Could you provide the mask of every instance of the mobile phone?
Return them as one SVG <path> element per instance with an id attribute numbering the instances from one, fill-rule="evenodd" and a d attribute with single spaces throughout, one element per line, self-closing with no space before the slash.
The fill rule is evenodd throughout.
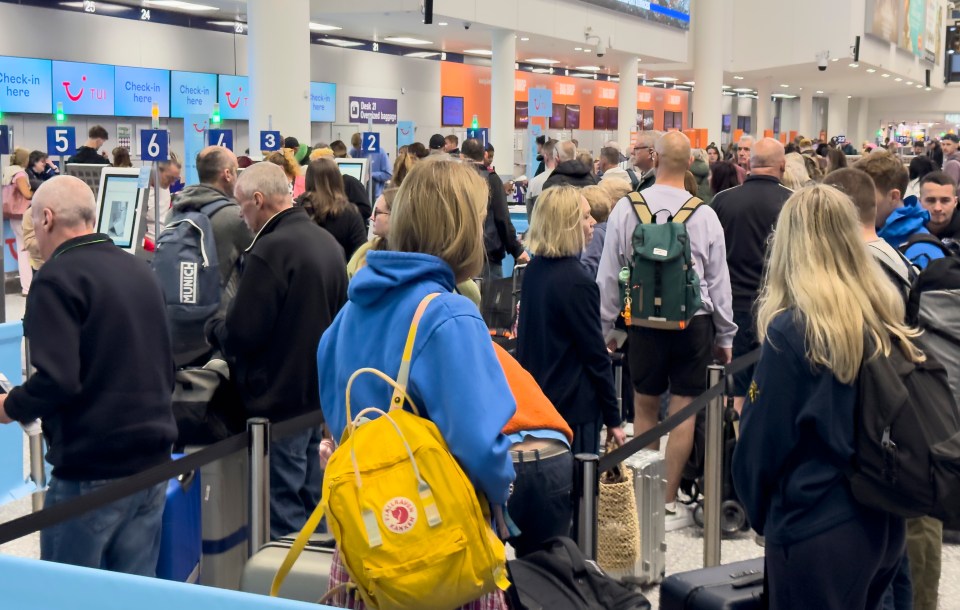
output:
<path id="1" fill-rule="evenodd" d="M 0 394 L 7 394 L 13 387 L 13 385 L 7 377 L 2 373 L 0 373 Z"/>

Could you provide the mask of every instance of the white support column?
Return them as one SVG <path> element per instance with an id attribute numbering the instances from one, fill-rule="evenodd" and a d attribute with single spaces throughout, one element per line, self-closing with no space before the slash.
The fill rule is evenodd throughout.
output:
<path id="1" fill-rule="evenodd" d="M 498 174 L 512 176 L 514 172 L 514 104 L 516 45 L 516 34 L 511 30 L 494 30 L 492 34 L 492 63 L 490 140 L 495 152 L 494 164 Z"/>
<path id="2" fill-rule="evenodd" d="M 310 0 L 251 0 L 247 2 L 249 87 L 250 108 L 249 131 L 251 156 L 259 157 L 260 132 L 269 129 L 280 131 L 282 137 L 293 136 L 305 143 L 310 141 L 311 133 L 309 88 L 310 84 Z"/>
<path id="3" fill-rule="evenodd" d="M 797 130 L 799 135 L 812 141 L 815 140 L 816 134 L 813 133 L 813 94 L 804 91 L 800 96 L 798 112 L 798 128 Z"/>
<path id="4" fill-rule="evenodd" d="M 636 128 L 636 122 L 638 102 L 638 57 L 629 57 L 620 64 L 620 76 L 618 96 L 618 125 L 617 140 L 623 153 L 630 143 L 630 132 Z M 633 152 L 626 152 L 629 155 Z"/>
<path id="5" fill-rule="evenodd" d="M 768 77 L 760 79 L 757 85 L 757 97 L 758 95 L 756 110 L 757 122 L 753 129 L 755 135 L 758 139 L 764 137 L 764 130 L 773 130 L 773 119 L 774 113 L 772 100 L 771 96 L 773 92 L 772 87 L 772 78 Z"/>
<path id="6" fill-rule="evenodd" d="M 693 98 L 693 127 L 707 129 L 707 142 L 719 142 L 722 128 L 722 93 L 723 77 L 722 50 L 725 46 L 724 41 L 724 29 L 719 25 L 726 22 L 725 16 L 731 7 L 729 0 L 707 0 L 693 2 L 691 20 L 692 24 L 694 77 L 696 92 Z"/>
<path id="7" fill-rule="evenodd" d="M 857 123 L 856 140 L 851 140 L 855 148 L 859 151 L 863 141 L 874 141 L 874 127 L 869 124 L 869 98 L 860 98 L 858 107 L 856 125 Z M 848 139 L 851 137 L 848 134 Z"/>
<path id="8" fill-rule="evenodd" d="M 840 134 L 849 135 L 851 126 L 848 123 L 849 100 L 845 94 L 834 94 L 829 97 L 829 103 L 827 113 L 827 125 L 828 139 Z"/>

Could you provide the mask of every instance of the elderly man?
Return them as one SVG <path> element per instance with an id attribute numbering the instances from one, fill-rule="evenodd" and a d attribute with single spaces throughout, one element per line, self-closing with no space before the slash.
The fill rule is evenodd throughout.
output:
<path id="1" fill-rule="evenodd" d="M 220 345 L 231 366 L 248 417 L 267 417 L 276 422 L 320 409 L 316 352 L 320 338 L 346 300 L 347 277 L 342 250 L 332 236 L 313 222 L 302 207 L 293 207 L 285 175 L 279 166 L 260 162 L 245 170 L 238 180 L 234 192 L 244 221 L 256 237 L 245 253 L 244 268 L 235 300 L 226 316 L 216 316 L 208 325 L 208 337 Z M 321 435 L 318 427 L 272 442 L 270 465 L 271 487 L 271 535 L 274 539 L 300 530 L 319 501 L 321 481 L 318 452 Z"/>
<path id="2" fill-rule="evenodd" d="M 0 398 L 0 422 L 28 422 L 41 417 L 49 449 L 46 459 L 54 466 L 44 508 L 61 504 L 99 489 L 115 479 L 133 475 L 168 460 L 177 429 L 172 413 L 173 364 L 160 287 L 148 264 L 118 249 L 107 235 L 94 233 L 95 204 L 91 189 L 76 177 L 54 177 L 39 188 L 33 199 L 32 212 L 39 249 L 46 263 L 34 280 L 27 302 L 24 332 L 31 345 L 31 363 L 37 372 L 26 382 Z M 165 482 L 41 531 L 41 559 L 154 577 L 159 553 L 161 521 L 167 486 Z"/>
<path id="3" fill-rule="evenodd" d="M 157 193 L 159 197 L 159 206 L 162 218 L 172 206 L 171 186 L 180 179 L 182 167 L 180 161 L 175 155 L 171 154 L 169 160 L 158 163 L 159 187 Z M 155 201 L 156 175 L 151 172 L 150 187 L 147 197 L 144 219 L 146 226 L 145 238 L 147 243 L 147 249 L 151 250 L 155 247 L 156 237 L 156 214 Z"/>
<path id="4" fill-rule="evenodd" d="M 656 157 L 655 145 L 661 135 L 661 132 L 651 131 L 644 131 L 639 134 L 633 150 L 633 154 L 631 158 L 636 171 L 639 175 L 639 184 L 633 189 L 639 192 L 646 189 L 655 184 L 657 180 L 655 155 Z"/>
<path id="5" fill-rule="evenodd" d="M 588 167 L 577 159 L 577 146 L 571 141 L 557 143 L 557 164 L 549 178 L 544 183 L 543 190 L 547 190 L 553 186 L 566 185 L 581 187 L 594 185 L 598 182 L 592 171 L 592 167 Z"/>
<path id="6" fill-rule="evenodd" d="M 785 166 L 785 153 L 783 145 L 775 139 L 765 138 L 751 145 L 750 167 L 752 171 L 742 186 L 721 192 L 714 199 L 712 205 L 724 230 L 733 301 L 733 317 L 738 329 L 733 344 L 733 358 L 740 357 L 760 346 L 756 334 L 756 322 L 753 314 L 755 302 L 759 295 L 768 241 L 784 204 L 793 192 L 781 184 Z M 753 371 L 751 367 L 734 377 L 734 406 L 740 412 Z"/>
<path id="7" fill-rule="evenodd" d="M 670 414 L 676 413 L 706 390 L 706 368 L 716 359 L 725 364 L 731 360 L 731 347 L 737 330 L 732 318 L 730 285 L 723 230 L 712 207 L 701 205 L 686 222 L 693 262 L 701 282 L 702 307 L 683 330 L 669 330 L 630 325 L 628 355 L 633 386 L 636 391 L 634 429 L 638 435 L 656 426 L 660 405 L 660 396 L 669 389 L 672 395 L 669 407 Z M 600 311 L 602 331 L 608 336 L 622 310 L 619 276 L 621 269 L 633 263 L 633 237 L 639 218 L 630 200 L 625 197 L 617 203 L 608 220 L 607 231 L 597 277 L 601 295 Z M 670 132 L 656 141 L 656 183 L 641 193 L 661 223 L 673 218 L 691 197 L 684 187 L 685 175 L 692 161 L 690 140 L 681 132 Z M 691 514 L 675 502 L 680 479 L 693 445 L 694 421 L 689 419 L 671 432 L 666 450 L 668 530 L 692 524 Z"/>

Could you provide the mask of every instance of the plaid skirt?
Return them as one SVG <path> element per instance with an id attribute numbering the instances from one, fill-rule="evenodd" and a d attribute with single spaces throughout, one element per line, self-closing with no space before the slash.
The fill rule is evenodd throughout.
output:
<path id="1" fill-rule="evenodd" d="M 458 610 L 506 610 L 508 609 L 503 591 L 497 590 L 463 606 Z M 324 603 L 331 606 L 356 610 L 368 610 L 359 595 L 355 595 L 353 591 L 348 592 L 341 590 Z M 329 588 L 332 589 L 349 581 L 349 575 L 345 566 L 340 558 L 339 546 L 333 552 L 329 584 Z"/>

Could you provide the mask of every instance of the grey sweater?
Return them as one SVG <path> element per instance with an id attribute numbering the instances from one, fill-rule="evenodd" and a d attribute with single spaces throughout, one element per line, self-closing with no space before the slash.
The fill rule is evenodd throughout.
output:
<path id="1" fill-rule="evenodd" d="M 730 348 L 738 327 L 733 321 L 731 288 L 723 229 L 713 209 L 702 205 L 687 222 L 687 230 L 690 237 L 692 259 L 700 279 L 702 307 L 695 315 L 712 315 L 716 330 L 716 345 Z M 597 275 L 601 296 L 600 308 L 602 329 L 605 336 L 612 329 L 621 310 L 618 276 L 621 268 L 629 265 L 633 250 L 631 242 L 638 220 L 627 197 L 617 203 L 608 220 L 604 244 Z M 674 215 L 691 196 L 686 190 L 656 184 L 643 191 L 643 195 L 660 222 L 664 222 L 667 215 Z"/>

